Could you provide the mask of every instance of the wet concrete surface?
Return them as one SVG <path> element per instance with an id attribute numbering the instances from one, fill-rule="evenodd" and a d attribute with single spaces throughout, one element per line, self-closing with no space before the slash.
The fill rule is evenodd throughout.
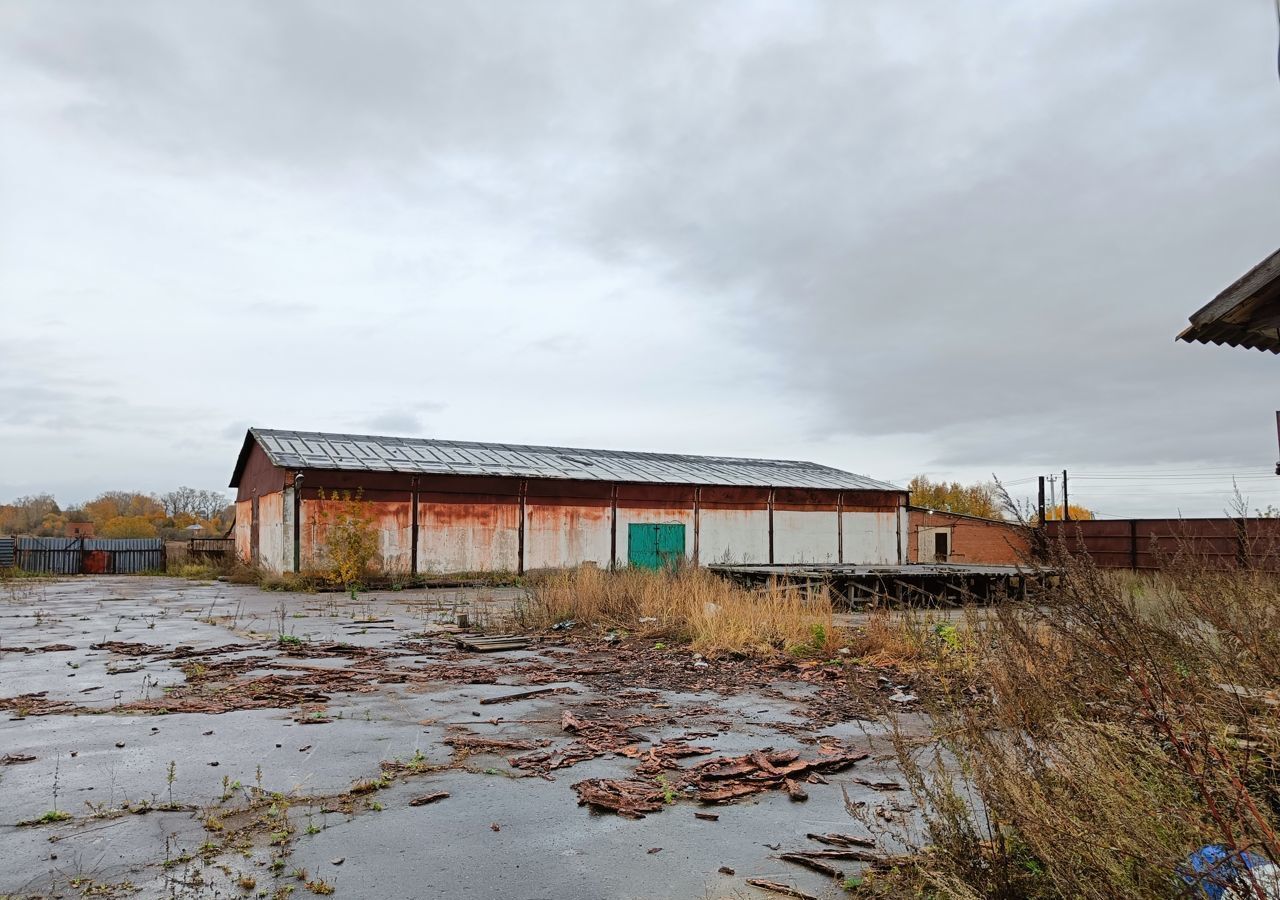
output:
<path id="1" fill-rule="evenodd" d="M 842 894 L 828 878 L 774 858 L 778 850 L 815 849 L 806 832 L 870 833 L 845 809 L 845 798 L 911 820 L 903 795 L 858 784 L 895 777 L 884 724 L 854 719 L 816 724 L 801 714 L 814 685 L 776 678 L 734 691 L 637 690 L 607 695 L 555 668 L 608 653 L 561 648 L 464 655 L 453 649 L 443 630 L 461 607 L 481 622 L 507 614 L 519 593 L 495 590 L 382 592 L 366 595 L 268 593 L 249 586 L 161 578 L 93 577 L 0 586 L 0 762 L 0 832 L 0 896 L 270 897 L 291 886 L 298 897 L 333 887 L 338 896 L 392 898 L 699 898 L 772 896 L 745 885 L 745 877 L 769 877 L 823 898 Z M 460 734 L 569 747 L 574 738 L 560 727 L 564 713 L 650 716 L 651 726 L 634 729 L 644 747 L 694 731 L 697 744 L 729 756 L 770 748 L 813 754 L 820 742 L 840 738 L 847 749 L 870 751 L 872 758 L 807 789 L 809 800 L 799 804 L 777 789 L 712 808 L 675 796 L 669 806 L 636 821 L 580 806 L 572 784 L 591 778 L 631 778 L 637 761 L 613 752 L 541 775 L 511 766 L 505 752 L 460 753 L 445 741 Z M 169 711 L 163 706 L 216 702 L 228 686 L 267 676 L 292 678 L 316 673 L 361 673 L 364 680 L 325 690 L 322 703 L 275 703 L 223 712 Z M 367 650 L 371 655 L 294 655 L 328 642 Z M 479 702 L 534 686 L 564 690 L 487 706 Z M 207 671 L 223 677 L 189 700 Z M 450 796 L 420 807 L 409 801 L 439 791 Z M 41 703 L 68 702 L 66 711 L 41 714 Z M 695 818 L 698 811 L 718 813 L 718 822 Z M 39 650 L 58 643 L 72 650 Z"/>

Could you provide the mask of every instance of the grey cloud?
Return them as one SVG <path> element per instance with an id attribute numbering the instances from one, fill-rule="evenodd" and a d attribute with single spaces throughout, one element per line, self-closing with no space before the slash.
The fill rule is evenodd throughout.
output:
<path id="1" fill-rule="evenodd" d="M 403 436 L 417 436 L 421 434 L 423 428 L 421 420 L 416 414 L 401 412 L 389 412 L 364 420 L 363 424 L 376 433 Z"/>
<path id="2" fill-rule="evenodd" d="M 346 3 L 34 4 L 0 43 L 61 89 L 47 111 L 56 123 L 181 178 L 228 174 L 308 191 L 339 182 L 410 208 L 470 204 L 551 244 L 571 246 L 618 270 L 641 269 L 660 287 L 713 308 L 723 325 L 709 356 L 747 346 L 759 359 L 773 403 L 811 410 L 804 437 L 815 442 L 890 436 L 929 446 L 940 469 L 1119 464 L 1269 457 L 1276 360 L 1259 354 L 1173 344 L 1186 316 L 1280 241 L 1280 107 L 1270 9 L 1263 0 L 1216 5 L 1194 0 L 1093 0 L 1055 5 L 943 0 L 791 3 L 543 2 L 533 5 L 384 2 L 374 11 Z M 597 335 L 619 336 L 647 310 L 600 299 L 583 335 L 508 335 L 494 322 L 496 353 L 523 348 L 575 356 Z M 350 421 L 379 430 L 419 433 L 430 407 L 353 412 Z M 307 310 L 307 298 L 282 298 L 240 310 L 250 320 Z M 435 262 L 429 255 L 397 276 L 429 284 Z M 82 401 L 51 396 L 41 403 L 64 412 Z M 387 326 L 371 316 L 358 324 L 373 334 Z"/>

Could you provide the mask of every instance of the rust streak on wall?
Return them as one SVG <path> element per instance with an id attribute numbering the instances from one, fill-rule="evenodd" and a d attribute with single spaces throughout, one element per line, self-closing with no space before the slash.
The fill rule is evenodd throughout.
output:
<path id="1" fill-rule="evenodd" d="M 611 513 L 610 536 L 610 554 L 609 567 L 611 571 L 616 569 L 618 557 L 617 550 L 618 499 L 618 485 L 613 485 L 611 492 Z"/>
<path id="2" fill-rule="evenodd" d="M 837 561 L 843 565 L 844 560 L 844 518 L 843 493 L 838 493 L 836 506 L 837 516 Z"/>
<path id="3" fill-rule="evenodd" d="M 702 489 L 699 487 L 694 489 L 694 503 L 693 512 L 694 516 L 693 545 L 692 559 L 695 566 L 700 564 L 701 499 Z"/>

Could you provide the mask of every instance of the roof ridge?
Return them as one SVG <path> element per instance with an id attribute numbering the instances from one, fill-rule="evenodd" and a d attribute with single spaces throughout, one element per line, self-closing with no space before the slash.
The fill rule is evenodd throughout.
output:
<path id="1" fill-rule="evenodd" d="M 512 449 L 525 449 L 571 453 L 653 457 L 686 457 L 763 464 L 774 464 L 783 463 L 841 472 L 846 471 L 825 464 L 799 459 L 730 456 L 669 451 L 629 450 L 504 442 L 494 442 L 410 436 L 363 434 L 331 432 L 302 431 L 290 429 L 266 429 L 254 427 L 249 429 L 253 434 L 276 435 L 290 435 L 304 438 L 313 437 L 324 439 L 351 439 L 355 440 L 411 442 L 440 445 Z"/>
<path id="2" fill-rule="evenodd" d="M 807 489 L 904 491 L 895 485 L 811 461 L 539 445 L 261 428 L 249 428 L 231 483 L 237 485 L 251 445 L 256 443 L 276 467 L 291 469 L 320 469 L 539 478 L 635 483 L 765 487 Z"/>

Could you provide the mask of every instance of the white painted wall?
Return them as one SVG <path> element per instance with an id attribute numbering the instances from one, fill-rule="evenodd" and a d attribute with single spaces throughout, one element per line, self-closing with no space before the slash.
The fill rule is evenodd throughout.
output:
<path id="1" fill-rule="evenodd" d="M 839 561 L 839 545 L 837 512 L 774 510 L 774 562 L 778 564 L 801 563 L 834 564 Z M 856 561 L 849 554 L 849 548 L 846 543 L 846 561 Z"/>
<path id="2" fill-rule="evenodd" d="M 235 550 L 237 558 L 247 564 L 252 564 L 252 542 L 251 532 L 252 524 L 252 499 L 237 501 L 235 505 L 235 517 L 234 530 Z"/>
<path id="3" fill-rule="evenodd" d="M 273 573 L 280 573 L 285 570 L 284 543 L 283 527 L 284 523 L 284 496 L 282 491 L 259 496 L 259 563 L 262 568 Z"/>
<path id="4" fill-rule="evenodd" d="M 769 525 L 768 512 L 764 510 L 728 510 L 703 508 L 699 514 L 699 563 L 704 566 L 722 563 L 737 564 L 767 564 L 769 559 L 768 529 Z M 693 540 L 690 533 L 688 540 Z"/>
<path id="5" fill-rule="evenodd" d="M 694 529 L 694 516 L 692 510 L 650 509 L 632 509 L 620 508 L 616 511 L 618 516 L 617 533 L 617 566 L 625 566 L 629 564 L 629 525 L 633 523 L 638 524 L 681 524 L 685 526 L 685 558 L 692 558 Z"/>
<path id="6" fill-rule="evenodd" d="M 851 564 L 898 564 L 898 547 L 899 523 L 898 516 L 892 512 L 844 512 L 843 519 L 844 561 Z M 902 518 L 902 548 L 905 555 L 907 545 L 906 518 L 905 513 Z"/>
<path id="7" fill-rule="evenodd" d="M 419 572 L 453 573 L 497 571 L 517 572 L 519 561 L 519 507 L 513 504 L 477 504 L 467 509 L 465 516 L 459 516 L 456 504 L 420 504 L 418 559 Z"/>
<path id="8" fill-rule="evenodd" d="M 529 503 L 526 507 L 525 569 L 554 568 L 578 565 L 589 562 L 606 569 L 609 563 L 611 539 L 611 510 L 607 507 L 552 506 Z"/>

